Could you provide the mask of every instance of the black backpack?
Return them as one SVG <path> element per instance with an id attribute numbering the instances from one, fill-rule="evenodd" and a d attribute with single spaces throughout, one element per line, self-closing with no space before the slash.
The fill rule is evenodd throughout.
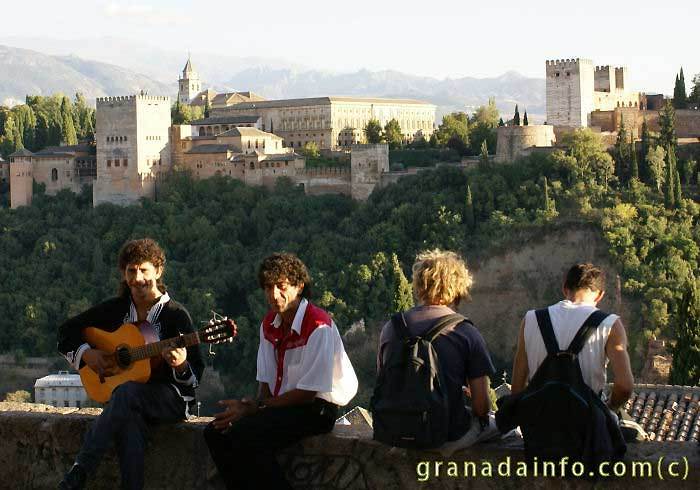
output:
<path id="1" fill-rule="evenodd" d="M 448 396 L 437 354 L 432 344 L 442 331 L 468 319 L 458 314 L 451 314 L 438 319 L 436 324 L 422 336 L 411 336 L 403 314 L 399 313 L 392 317 L 392 326 L 396 333 L 395 338 L 385 346 L 386 352 L 385 362 L 380 370 L 370 405 L 373 417 L 374 440 L 397 447 L 424 449 L 437 447 L 445 443 L 448 437 L 449 407 Z"/>
<path id="2" fill-rule="evenodd" d="M 613 461 L 621 459 L 627 449 L 618 425 L 607 407 L 600 398 L 584 381 L 581 370 L 578 355 L 588 339 L 608 314 L 599 310 L 594 311 L 585 321 L 566 350 L 560 350 L 552 325 L 549 310 L 545 308 L 535 311 L 539 328 L 547 350 L 547 356 L 535 373 L 524 392 L 500 400 L 496 420 L 502 432 L 515 424 L 521 427 L 524 440 L 526 458 L 532 461 L 558 461 L 567 456 L 571 462 L 578 461 L 593 473 L 601 461 Z"/>

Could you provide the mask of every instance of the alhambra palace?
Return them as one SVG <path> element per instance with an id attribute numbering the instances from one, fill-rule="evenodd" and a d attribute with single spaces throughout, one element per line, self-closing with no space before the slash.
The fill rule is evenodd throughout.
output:
<path id="1" fill-rule="evenodd" d="M 287 177 L 309 194 L 340 193 L 361 200 L 366 199 L 375 187 L 394 182 L 408 171 L 390 171 L 387 145 L 366 145 L 363 129 L 369 120 L 376 119 L 383 125 L 393 118 L 399 122 L 405 143 L 431 136 L 436 126 L 436 106 L 422 101 L 411 100 L 330 96 L 298 99 L 268 100 L 252 92 L 217 93 L 210 89 L 202 89 L 199 75 L 188 58 L 179 81 L 178 104 L 211 108 L 209 116 L 181 125 L 172 125 L 170 97 L 143 94 L 97 98 L 96 103 L 95 149 L 85 145 L 50 147 L 34 153 L 22 149 L 9 156 L 9 162 L 0 162 L 0 177 L 10 184 L 11 208 L 31 204 L 33 182 L 44 184 L 48 195 L 63 189 L 79 192 L 84 184 L 93 184 L 93 205 L 106 202 L 127 205 L 145 197 L 154 197 L 161 178 L 174 169 L 187 169 L 196 180 L 218 175 L 229 176 L 251 185 L 272 186 L 279 177 Z M 599 133 L 605 142 L 612 144 L 622 121 L 634 138 L 639 138 L 641 125 L 645 120 L 652 131 L 658 131 L 659 112 L 665 97 L 628 90 L 627 68 L 595 65 L 587 59 L 546 60 L 546 123 L 541 125 L 512 125 L 499 128 L 495 162 L 511 162 L 534 151 L 553 149 L 563 134 L 577 128 L 588 127 Z M 700 136 L 700 110 L 677 110 L 676 128 L 680 144 L 697 143 Z M 312 141 L 326 157 L 350 159 L 350 165 L 309 168 L 299 150 Z"/>

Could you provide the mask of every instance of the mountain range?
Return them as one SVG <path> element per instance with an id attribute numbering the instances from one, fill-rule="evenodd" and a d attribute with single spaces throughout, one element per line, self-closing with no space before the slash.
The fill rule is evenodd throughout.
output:
<path id="1" fill-rule="evenodd" d="M 521 114 L 526 108 L 532 121 L 544 120 L 545 79 L 526 77 L 509 70 L 499 77 L 442 79 L 417 76 L 390 70 L 380 71 L 361 70 L 351 73 L 333 73 L 290 63 L 284 60 L 197 53 L 192 55 L 192 61 L 205 86 L 218 91 L 250 90 L 270 99 L 336 95 L 411 98 L 429 101 L 437 106 L 438 120 L 443 114 L 458 110 L 470 112 L 493 96 L 505 119 L 512 114 L 514 105 L 518 103 Z M 22 103 L 26 94 L 45 95 L 61 92 L 71 96 L 80 90 L 89 100 L 106 95 L 124 95 L 142 91 L 176 97 L 178 79 L 187 57 L 183 54 L 113 38 L 79 41 L 57 41 L 38 38 L 16 38 L 4 39 L 0 37 L 0 103 Z M 22 43 L 23 49 L 2 44 L 8 42 Z"/>

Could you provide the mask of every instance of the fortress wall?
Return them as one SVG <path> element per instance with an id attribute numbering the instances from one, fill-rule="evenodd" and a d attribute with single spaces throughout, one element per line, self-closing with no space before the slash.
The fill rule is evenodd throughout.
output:
<path id="1" fill-rule="evenodd" d="M 527 149 L 533 147 L 551 147 L 556 141 L 553 125 L 530 125 L 528 126 L 506 126 L 497 128 L 497 143 L 496 162 L 510 162 L 514 161 Z"/>
<path id="2" fill-rule="evenodd" d="M 435 452 L 422 452 L 388 447 L 371 440 L 371 431 L 366 425 L 336 426 L 332 433 L 307 439 L 283 452 L 279 458 L 293 487 L 298 489 L 349 490 L 478 489 L 511 488 L 555 489 L 566 488 L 572 490 L 593 488 L 592 482 L 582 479 L 563 480 L 552 477 L 516 477 L 516 464 L 524 459 L 521 444 L 486 443 L 475 446 L 446 458 Z M 55 489 L 63 474 L 72 464 L 84 434 L 99 409 L 58 409 L 44 405 L 0 403 L 0 482 L 12 482 L 12 488 L 37 490 Z M 145 490 L 180 488 L 191 490 L 223 490 L 223 485 L 210 458 L 202 433 L 208 417 L 177 424 L 158 426 L 152 430 L 146 454 Z M 677 470 L 682 478 L 685 468 L 689 469 L 686 480 L 663 475 L 676 489 L 697 488 L 700 484 L 700 458 L 696 444 L 644 442 L 629 446 L 626 461 L 648 461 L 655 469 L 661 455 L 666 469 L 671 462 L 679 462 Z M 114 489 L 120 479 L 114 451 L 110 451 L 94 476 L 88 482 L 88 488 L 95 490 Z M 656 477 L 634 478 L 629 474 L 621 478 L 612 478 L 604 484 L 607 489 L 658 489 L 660 480 Z M 458 473 L 448 477 L 447 462 L 455 462 Z M 471 475 L 466 472 L 465 465 L 474 462 L 477 474 Z M 505 472 L 509 466 L 511 477 L 499 475 L 498 464 Z M 482 469 L 491 466 L 491 477 Z"/>

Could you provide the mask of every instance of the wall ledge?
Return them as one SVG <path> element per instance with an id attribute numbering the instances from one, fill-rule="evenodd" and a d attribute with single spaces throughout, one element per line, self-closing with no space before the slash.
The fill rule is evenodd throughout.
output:
<path id="1" fill-rule="evenodd" d="M 475 488 L 594 488 L 590 481 L 515 476 L 517 462 L 523 459 L 522 449 L 497 443 L 480 444 L 445 459 L 438 453 L 412 451 L 388 447 L 371 440 L 371 432 L 367 427 L 337 426 L 331 434 L 309 438 L 280 455 L 295 488 L 337 489 Z M 99 409 L 56 408 L 44 405 L 1 402 L 0 410 L 0 482 L 12 482 L 12 488 L 27 489 L 55 489 L 63 474 L 70 466 L 80 446 L 82 436 Z M 195 418 L 186 422 L 154 428 L 146 457 L 146 489 L 223 489 L 201 434 L 210 418 Z M 671 477 L 667 472 L 663 475 L 666 483 L 673 479 L 675 488 L 700 488 L 700 454 L 696 443 L 662 442 L 643 442 L 629 445 L 627 461 L 651 462 L 655 472 L 659 457 L 663 457 L 662 466 L 668 470 L 669 463 L 679 461 L 677 469 L 682 479 L 687 466 L 688 472 L 686 480 Z M 115 488 L 119 473 L 115 453 L 110 452 L 88 485 L 92 489 Z M 656 488 L 661 482 L 656 474 L 652 477 L 633 477 L 613 478 L 603 483 L 604 488 Z M 511 460 L 511 478 L 499 476 L 497 465 Z M 475 462 L 477 470 L 477 477 L 465 476 L 465 462 Z M 423 482 L 419 482 L 418 466 L 422 461 L 421 471 L 430 470 L 430 478 Z M 458 476 L 447 476 L 449 462 L 457 463 Z M 490 465 L 493 471 L 493 477 L 480 475 Z"/>

